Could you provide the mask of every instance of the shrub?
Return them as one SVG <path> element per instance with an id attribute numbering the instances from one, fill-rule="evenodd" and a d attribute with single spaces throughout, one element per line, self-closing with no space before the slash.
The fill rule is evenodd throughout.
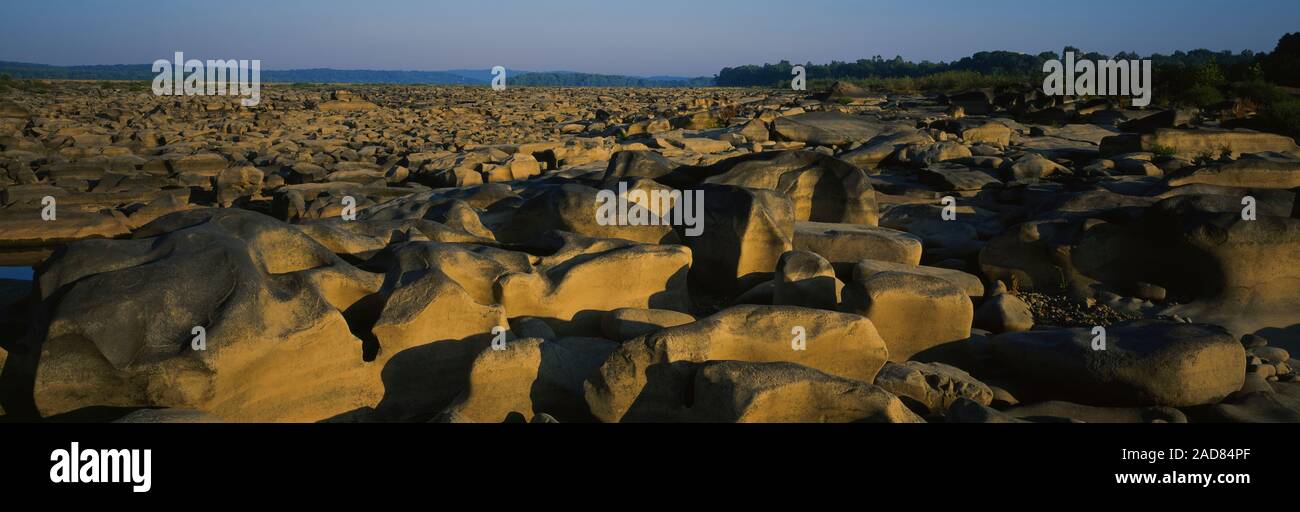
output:
<path id="1" fill-rule="evenodd" d="M 1176 151 L 1173 147 L 1156 144 L 1151 147 L 1151 152 L 1155 155 L 1161 157 L 1172 157 L 1176 155 Z"/>
<path id="2" fill-rule="evenodd" d="M 1253 80 L 1235 84 L 1232 88 L 1232 94 L 1236 97 L 1246 100 L 1256 105 L 1265 105 L 1285 101 L 1289 99 L 1289 95 L 1282 89 L 1270 83 L 1260 80 Z"/>
<path id="3" fill-rule="evenodd" d="M 1178 101 L 1186 105 L 1194 106 L 1203 108 L 1223 101 L 1224 97 L 1217 88 L 1206 84 L 1198 84 L 1187 89 L 1178 95 Z"/>
<path id="4" fill-rule="evenodd" d="M 1300 140 L 1300 100 L 1288 98 L 1282 101 L 1272 102 L 1261 107 L 1255 120 L 1257 127 L 1261 130 L 1286 135 Z"/>

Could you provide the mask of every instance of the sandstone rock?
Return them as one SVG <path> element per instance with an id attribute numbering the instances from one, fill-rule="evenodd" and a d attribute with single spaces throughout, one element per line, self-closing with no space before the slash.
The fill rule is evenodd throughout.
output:
<path id="1" fill-rule="evenodd" d="M 858 316 L 828 311 L 785 306 L 736 306 L 695 322 L 665 329 L 624 342 L 587 383 L 585 396 L 593 414 L 603 422 L 635 421 L 639 418 L 659 418 L 678 414 L 680 393 L 691 381 L 691 365 L 683 363 L 716 360 L 763 362 L 787 361 L 800 364 L 835 376 L 870 382 L 888 357 L 888 350 L 870 321 Z M 799 331 L 804 333 L 803 351 L 795 342 Z"/>
<path id="2" fill-rule="evenodd" d="M 435 245 L 411 248 L 398 254 L 398 264 L 390 270 L 377 300 L 378 313 L 371 330 L 377 342 L 382 361 L 404 350 L 430 343 L 445 341 L 458 341 L 476 335 L 492 333 L 494 328 L 506 329 L 506 311 L 492 294 L 493 282 L 518 269 L 490 257 L 453 246 Z M 429 260 L 423 260 L 424 255 L 434 255 Z"/>
<path id="3" fill-rule="evenodd" d="M 860 147 L 839 155 L 839 158 L 864 169 L 873 169 L 882 162 L 888 159 L 900 149 L 910 145 L 927 146 L 936 142 L 926 133 L 919 130 L 902 130 L 875 136 L 866 142 Z"/>
<path id="4" fill-rule="evenodd" d="M 1145 134 L 1154 133 L 1157 129 L 1166 128 L 1176 128 L 1192 122 L 1196 114 L 1196 110 L 1178 109 L 1168 109 L 1118 124 L 1118 128 L 1125 132 Z"/>
<path id="5" fill-rule="evenodd" d="M 378 277 L 352 267 L 295 229 L 259 214 L 234 210 L 195 210 L 168 215 L 140 229 L 133 240 L 89 240 L 73 244 L 45 268 L 38 281 L 52 314 L 36 373 L 35 397 L 42 416 L 92 406 L 196 408 L 230 421 L 314 421 L 376 403 L 383 392 L 377 367 L 363 361 L 362 342 L 351 333 L 343 312 L 379 288 Z M 193 350 L 194 327 L 205 328 L 206 350 Z"/>
<path id="6" fill-rule="evenodd" d="M 882 272 L 850 283 L 845 288 L 841 310 L 865 316 L 872 321 L 889 348 L 890 361 L 902 362 L 925 350 L 969 338 L 973 311 L 972 303 L 964 291 L 937 277 L 911 273 Z"/>
<path id="7" fill-rule="evenodd" d="M 229 207 L 238 199 L 258 195 L 261 191 L 263 176 L 263 172 L 252 166 L 233 167 L 223 170 L 216 179 L 216 188 L 218 195 L 218 202 L 224 207 Z"/>
<path id="8" fill-rule="evenodd" d="M 925 166 L 941 162 L 973 157 L 972 153 L 968 147 L 960 143 L 949 141 L 940 141 L 922 148 L 913 147 L 915 151 L 909 151 L 907 159 L 915 166 Z"/>
<path id="9" fill-rule="evenodd" d="M 766 152 L 731 158 L 697 171 L 684 171 L 708 176 L 703 183 L 740 186 L 752 189 L 775 191 L 790 200 L 794 209 L 795 220 L 873 225 L 878 224 L 878 209 L 874 192 L 863 171 L 846 162 L 827 155 L 808 151 L 786 151 L 782 152 Z"/>
<path id="10" fill-rule="evenodd" d="M 611 157 L 603 178 L 604 185 L 608 187 L 622 179 L 635 177 L 656 178 L 672 172 L 677 166 L 667 159 L 655 152 L 643 150 L 635 151 L 621 151 L 616 153 Z"/>
<path id="11" fill-rule="evenodd" d="M 844 284 L 836 278 L 834 269 L 828 261 L 815 253 L 804 251 L 791 251 L 782 255 L 777 265 L 773 301 L 773 305 L 787 305 L 832 310 L 836 310 Z"/>
<path id="12" fill-rule="evenodd" d="M 1169 177 L 1168 184 L 1175 187 L 1193 184 L 1205 184 L 1229 187 L 1273 189 L 1288 189 L 1300 187 L 1300 160 L 1292 159 L 1280 160 L 1279 159 L 1243 159 L 1228 163 L 1211 165 L 1197 168 L 1191 168 L 1175 173 Z"/>
<path id="13" fill-rule="evenodd" d="M 598 334 L 604 313 L 622 308 L 643 308 L 685 311 L 687 302 L 687 273 L 692 264 L 690 248 L 672 245 L 630 245 L 543 267 L 534 273 L 508 273 L 498 278 L 494 286 L 497 300 L 511 317 L 528 316 L 546 320 L 560 334 Z"/>
<path id="14" fill-rule="evenodd" d="M 713 361 L 704 363 L 696 372 L 693 387 L 694 404 L 684 416 L 688 421 L 742 423 L 833 423 L 852 422 L 919 423 L 924 421 L 907 409 L 899 399 L 877 386 L 830 375 L 797 364 L 780 362 L 760 363 L 737 361 Z"/>
<path id="15" fill-rule="evenodd" d="M 989 387 L 960 369 L 941 363 L 923 363 L 909 361 L 903 364 L 891 362 L 885 364 L 874 381 L 876 385 L 899 397 L 911 406 L 925 414 L 943 414 L 959 399 L 967 399 L 986 406 L 990 404 L 993 398 L 993 392 Z"/>
<path id="16" fill-rule="evenodd" d="M 918 170 L 918 178 L 920 182 L 930 185 L 942 191 L 977 191 L 985 188 L 1002 186 L 1002 182 L 991 174 L 982 170 L 972 169 L 964 165 L 948 162 L 931 165 L 923 169 Z"/>
<path id="17" fill-rule="evenodd" d="M 1034 179 L 1042 178 L 1054 175 L 1060 173 L 1070 173 L 1067 168 L 1036 153 L 1032 153 L 1016 161 L 1010 168 L 1012 178 L 1017 180 Z"/>
<path id="18" fill-rule="evenodd" d="M 618 346 L 614 342 L 597 338 L 563 338 L 552 341 L 530 338 L 512 341 L 506 344 L 504 350 L 485 349 L 475 359 L 470 370 L 466 391 L 441 415 L 445 420 L 460 422 L 502 422 L 512 415 L 520 415 L 530 419 L 543 413 L 560 422 L 590 421 L 591 417 L 583 398 L 583 383 Z"/>
<path id="19" fill-rule="evenodd" d="M 916 266 L 921 261 L 922 243 L 918 238 L 906 233 L 885 228 L 857 225 L 805 222 L 796 222 L 794 226 L 794 247 L 799 250 L 813 252 L 829 260 L 840 276 L 850 276 L 852 267 L 863 259 L 869 259 Z"/>
<path id="20" fill-rule="evenodd" d="M 908 273 L 932 276 L 946 281 L 958 288 L 971 297 L 984 297 L 985 289 L 979 277 L 962 271 L 938 267 L 903 264 L 886 261 L 870 259 L 865 259 L 856 263 L 853 267 L 851 276 L 854 281 L 862 281 L 876 274 L 887 272 L 895 272 Z"/>
<path id="21" fill-rule="evenodd" d="M 869 140 L 879 134 L 890 129 L 888 124 L 861 116 L 856 116 L 835 112 L 810 112 L 777 118 L 772 124 L 772 134 L 780 140 L 803 142 L 811 145 L 836 146 Z"/>
<path id="22" fill-rule="evenodd" d="M 999 282 L 997 286 L 975 312 L 973 323 L 975 327 L 996 333 L 1029 331 L 1034 325 L 1034 318 L 1029 306 L 1023 301 L 1017 297 L 1008 293 L 1003 283 Z"/>
<path id="23" fill-rule="evenodd" d="M 794 230 L 793 208 L 788 200 L 773 192 L 722 185 L 706 185 L 701 188 L 704 192 L 703 232 L 701 236 L 684 238 L 694 258 L 691 267 L 692 279 L 708 288 L 721 291 L 740 291 L 771 278 L 780 255 L 792 249 Z"/>
<path id="24" fill-rule="evenodd" d="M 6 212 L 0 215 L 0 265 L 33 266 L 44 260 L 56 245 L 77 240 L 103 238 L 119 238 L 130 234 L 130 228 L 125 219 L 118 216 L 95 213 L 91 214 L 65 211 L 57 214 L 55 220 L 43 221 L 38 210 L 28 213 Z"/>
<path id="25" fill-rule="evenodd" d="M 517 338 L 536 338 L 546 340 L 556 340 L 557 336 L 551 327 L 544 321 L 540 319 L 529 317 L 521 317 L 510 320 L 510 330 L 515 334 Z"/>
<path id="26" fill-rule="evenodd" d="M 665 328 L 688 324 L 695 321 L 694 317 L 686 313 L 668 310 L 626 308 L 619 308 L 608 313 L 602 318 L 601 327 L 601 333 L 606 338 L 620 342 L 657 331 Z"/>
<path id="27" fill-rule="evenodd" d="M 965 117 L 959 120 L 948 120 L 937 124 L 940 129 L 956 134 L 967 144 L 986 143 L 1000 147 L 1004 147 L 1010 144 L 1011 129 L 1004 124 L 994 120 Z"/>
<path id="28" fill-rule="evenodd" d="M 1163 323 L 1147 321 L 1110 326 L 1106 329 L 1105 350 L 1094 350 L 1092 330 L 1081 328 L 1004 334 L 991 339 L 991 346 L 997 363 L 1054 398 L 1066 399 L 1089 405 L 1169 406 L 1174 407 L 1197 405 L 1217 401 L 1241 387 L 1245 368 L 1244 348 L 1223 329 L 1207 325 Z"/>
<path id="29" fill-rule="evenodd" d="M 635 213 L 643 218 L 644 222 L 628 222 L 626 226 L 615 223 L 603 223 L 599 211 L 604 203 L 615 209 L 617 204 L 601 199 L 600 190 L 576 184 L 565 184 L 558 187 L 551 187 L 522 204 L 514 214 L 509 224 L 496 232 L 498 239 L 509 242 L 526 243 L 549 230 L 560 230 L 598 238 L 617 238 L 648 243 L 672 242 L 677 240 L 671 226 L 651 222 L 650 211 L 630 206 L 628 212 L 629 219 Z"/>
<path id="30" fill-rule="evenodd" d="M 31 117 L 31 114 L 23 107 L 11 101 L 5 100 L 0 102 L 0 118 L 27 119 Z"/>
<path id="31" fill-rule="evenodd" d="M 1219 130 L 1207 129 L 1185 130 L 1166 128 L 1157 128 L 1153 133 L 1140 135 L 1128 134 L 1111 136 L 1102 140 L 1100 150 L 1104 155 L 1142 151 L 1171 151 L 1178 156 L 1192 158 L 1205 154 L 1219 155 L 1225 149 L 1233 154 L 1296 151 L 1300 149 L 1292 138 L 1280 135 L 1243 130 Z"/>
<path id="32" fill-rule="evenodd" d="M 1241 396 L 1230 398 L 1222 403 L 1193 408 L 1187 412 L 1192 421 L 1203 422 L 1268 423 L 1300 423 L 1300 398 L 1282 393 L 1250 393 Z"/>

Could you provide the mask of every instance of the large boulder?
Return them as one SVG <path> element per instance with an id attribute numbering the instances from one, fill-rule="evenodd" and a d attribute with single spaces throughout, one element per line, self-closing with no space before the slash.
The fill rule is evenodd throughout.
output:
<path id="1" fill-rule="evenodd" d="M 888 261 L 865 259 L 853 265 L 851 279 L 860 281 L 882 272 L 897 272 L 927 275 L 942 279 L 961 289 L 970 297 L 983 297 L 985 293 L 985 288 L 979 277 L 959 270 L 937 267 L 903 264 Z"/>
<path id="2" fill-rule="evenodd" d="M 702 364 L 696 371 L 693 386 L 693 402 L 681 420 L 701 422 L 756 423 L 843 423 L 850 422 L 919 423 L 924 421 L 911 411 L 896 397 L 880 387 L 859 381 L 834 376 L 796 364 L 783 362 L 758 363 L 739 361 L 710 361 Z"/>
<path id="3" fill-rule="evenodd" d="M 992 354 L 996 363 L 1048 398 L 1068 400 L 1088 405 L 1115 406 L 1162 406 L 1181 407 L 1217 402 L 1241 387 L 1245 377 L 1245 351 L 1241 344 L 1225 330 L 1217 326 L 1150 321 L 1139 321 L 1105 327 L 1104 345 L 1094 345 L 1094 330 L 1086 328 L 1045 330 L 1003 334 L 990 339 Z"/>
<path id="4" fill-rule="evenodd" d="M 702 169 L 685 171 L 707 176 L 703 183 L 730 185 L 762 190 L 772 190 L 789 199 L 793 205 L 795 220 L 873 225 L 878 224 L 878 209 L 875 193 L 864 172 L 851 164 L 828 155 L 809 151 L 783 151 L 779 152 L 763 152 L 731 158 Z"/>
<path id="5" fill-rule="evenodd" d="M 216 189 L 220 206 L 229 207 L 238 199 L 247 198 L 258 195 L 261 191 L 264 173 L 256 167 L 250 166 L 243 166 L 239 167 L 231 167 L 224 170 L 216 177 Z"/>
<path id="6" fill-rule="evenodd" d="M 1001 186 L 1002 182 L 990 172 L 951 162 L 943 162 L 926 167 L 917 171 L 917 177 L 920 182 L 931 186 L 942 191 L 976 191 L 991 187 L 995 188 Z"/>
<path id="7" fill-rule="evenodd" d="M 597 338 L 570 338 L 551 341 L 534 338 L 511 340 L 502 349 L 484 348 L 475 359 L 468 373 L 466 388 L 460 397 L 442 413 L 440 420 L 458 422 L 500 422 L 515 418 L 532 420 L 536 414 L 544 413 L 562 422 L 591 421 L 583 395 L 583 383 L 619 345 L 615 342 Z"/>
<path id="8" fill-rule="evenodd" d="M 844 284 L 836 278 L 835 272 L 830 262 L 815 253 L 804 251 L 791 251 L 783 255 L 779 261 L 774 282 L 773 305 L 789 305 L 831 310 L 836 310 Z"/>
<path id="9" fill-rule="evenodd" d="M 935 142 L 929 134 L 923 131 L 912 129 L 887 133 L 875 136 L 859 147 L 839 155 L 839 158 L 863 169 L 875 169 L 878 165 L 891 157 L 900 149 L 911 145 L 922 146 L 928 146 Z"/>
<path id="10" fill-rule="evenodd" d="M 706 185 L 702 187 L 704 194 L 703 231 L 700 236 L 686 236 L 685 241 L 694 256 L 691 272 L 693 280 L 710 289 L 725 292 L 742 291 L 771 278 L 780 256 L 791 249 L 794 229 L 793 209 L 789 200 L 774 192 L 723 185 Z"/>
<path id="11" fill-rule="evenodd" d="M 551 186 L 522 204 L 514 212 L 509 223 L 495 232 L 500 240 L 513 243 L 531 243 L 540 235 L 551 230 L 566 231 L 585 236 L 600 238 L 616 238 L 653 244 L 673 242 L 677 240 L 672 227 L 653 220 L 648 210 L 637 211 L 638 206 L 629 203 L 625 222 L 600 215 L 602 208 L 610 208 L 617 214 L 619 201 L 610 200 L 611 194 L 601 194 L 601 190 L 574 183 L 568 183 L 558 186 Z M 644 222 L 633 220 L 632 216 L 634 212 L 639 215 L 644 213 Z M 618 199 L 617 191 L 611 197 Z"/>
<path id="12" fill-rule="evenodd" d="M 0 211 L 0 266 L 34 266 L 45 260 L 58 246 L 72 241 L 101 238 L 120 238 L 130 235 L 131 228 L 127 219 L 120 215 L 57 210 L 55 220 L 43 221 L 39 210 L 17 211 L 8 210 Z"/>
<path id="13" fill-rule="evenodd" d="M 1068 254 L 1067 275 L 1083 275 L 1074 281 L 1099 281 L 1119 290 L 1136 290 L 1140 283 L 1156 284 L 1176 299 L 1159 312 L 1223 326 L 1240 336 L 1263 329 L 1288 330 L 1300 313 L 1300 302 L 1293 292 L 1300 283 L 1300 219 L 1266 215 L 1262 207 L 1257 219 L 1242 220 L 1240 197 L 1184 196 L 1166 198 L 1145 211 L 1139 222 L 1124 226 L 1099 225 L 1087 230 Z"/>
<path id="14" fill-rule="evenodd" d="M 793 362 L 839 377 L 870 382 L 889 356 L 885 344 L 870 321 L 860 316 L 829 311 L 786 306 L 746 306 L 733 307 L 693 323 L 665 329 L 624 342 L 586 384 L 586 400 L 595 416 L 603 422 L 632 421 L 673 416 L 679 413 L 681 393 L 691 384 L 694 363 L 716 360 L 733 360 L 759 362 Z"/>
<path id="15" fill-rule="evenodd" d="M 1249 158 L 1226 163 L 1208 165 L 1203 167 L 1189 168 L 1171 175 L 1168 180 L 1169 185 L 1175 187 L 1194 184 L 1204 184 L 1228 187 L 1272 189 L 1291 189 L 1300 187 L 1300 159 L 1279 159 Z"/>
<path id="16" fill-rule="evenodd" d="M 859 314 L 871 320 L 889 348 L 890 361 L 902 362 L 923 351 L 969 338 L 973 314 L 973 305 L 966 292 L 941 278 L 922 274 L 898 272 L 881 272 L 848 283 L 843 294 L 842 311 Z"/>
<path id="17" fill-rule="evenodd" d="M 495 297 L 511 318 L 534 317 L 549 322 L 558 334 L 595 335 L 601 332 L 601 321 L 607 312 L 622 308 L 664 309 L 684 312 L 688 307 L 687 277 L 692 265 L 692 249 L 677 245 L 628 245 L 599 251 L 541 266 L 537 272 L 507 273 L 495 282 Z"/>
<path id="18" fill-rule="evenodd" d="M 886 228 L 858 225 L 806 222 L 796 222 L 794 226 L 794 249 L 813 252 L 827 259 L 836 269 L 838 275 L 845 277 L 851 275 L 852 266 L 865 259 L 891 262 L 906 265 L 916 265 L 920 263 L 922 252 L 922 243 L 920 239 L 907 233 Z"/>
<path id="19" fill-rule="evenodd" d="M 92 406 L 192 408 L 232 421 L 316 421 L 377 403 L 383 392 L 377 365 L 363 361 L 363 343 L 350 330 L 344 312 L 379 289 L 382 277 L 356 269 L 296 229 L 269 217 L 246 211 L 204 209 L 167 215 L 140 229 L 131 240 L 91 240 L 74 243 L 50 261 L 38 279 L 50 320 L 36 371 L 34 398 L 41 414 L 47 416 Z M 205 337 L 202 345 L 193 341 L 200 332 Z"/>
<path id="20" fill-rule="evenodd" d="M 998 282 L 985 300 L 975 311 L 973 323 L 975 327 L 995 333 L 1027 331 L 1034 326 L 1034 316 L 1028 304 L 1014 295 L 1010 294 L 1003 283 Z"/>
<path id="21" fill-rule="evenodd" d="M 643 150 L 628 150 L 615 153 L 610 159 L 602 180 L 604 186 L 608 187 L 615 184 L 621 180 L 638 177 L 643 178 L 657 178 L 673 171 L 678 166 L 655 151 Z"/>
<path id="22" fill-rule="evenodd" d="M 1137 152 L 1168 151 L 1179 157 L 1190 158 L 1206 155 L 1217 157 L 1225 151 L 1234 154 L 1277 152 L 1293 152 L 1299 150 L 1294 139 L 1281 135 L 1244 130 L 1196 129 L 1190 130 L 1167 128 L 1157 128 L 1152 133 L 1142 134 L 1125 134 L 1110 136 L 1101 140 L 1100 150 L 1103 155 L 1108 155 Z"/>
<path id="23" fill-rule="evenodd" d="M 971 158 L 973 155 L 968 146 L 954 141 L 941 141 L 925 146 L 910 146 L 900 152 L 900 159 L 905 155 L 905 160 L 916 166 L 922 167 L 953 160 Z"/>
<path id="24" fill-rule="evenodd" d="M 838 112 L 810 112 L 789 116 L 784 116 L 772 121 L 772 134 L 779 140 L 802 142 L 814 146 L 837 146 L 866 141 L 881 133 L 895 129 L 896 124 L 883 122 L 875 119 Z"/>
<path id="25" fill-rule="evenodd" d="M 377 341 L 381 359 L 385 359 L 403 350 L 433 342 L 461 340 L 468 337 L 491 332 L 493 328 L 507 325 L 506 312 L 494 293 L 494 283 L 507 274 L 533 271 L 526 254 L 484 247 L 430 242 L 409 242 L 391 247 L 391 260 L 384 284 L 372 307 L 377 315 L 370 330 Z"/>
<path id="26" fill-rule="evenodd" d="M 941 363 L 924 363 L 909 361 L 902 364 L 891 362 L 885 364 L 874 381 L 876 385 L 897 396 L 914 409 L 926 415 L 942 415 L 959 399 L 965 398 L 986 406 L 993 401 L 993 392 L 990 387 L 976 379 L 961 369 Z"/>
<path id="27" fill-rule="evenodd" d="M 1004 147 L 1010 144 L 1010 139 L 1012 131 L 1006 124 L 992 119 L 967 118 L 958 119 L 950 119 L 935 123 L 935 127 L 958 135 L 966 144 L 984 143 L 999 147 Z"/>

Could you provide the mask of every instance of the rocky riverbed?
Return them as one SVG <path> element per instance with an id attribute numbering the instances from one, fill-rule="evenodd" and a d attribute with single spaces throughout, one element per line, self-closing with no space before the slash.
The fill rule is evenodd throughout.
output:
<path id="1" fill-rule="evenodd" d="M 1300 149 L 1289 137 L 1227 128 L 1209 113 L 1125 108 L 1116 103 L 1011 90 L 883 96 L 841 84 L 825 94 L 743 89 L 488 88 L 399 86 L 266 86 L 256 108 L 226 98 L 158 97 L 133 84 L 55 82 L 40 91 L 10 91 L 0 98 L 0 267 L 35 268 L 33 280 L 0 280 L 0 403 L 4 420 L 166 421 L 713 422 L 1091 422 L 1300 421 L 1300 389 L 1292 353 L 1300 349 Z"/>

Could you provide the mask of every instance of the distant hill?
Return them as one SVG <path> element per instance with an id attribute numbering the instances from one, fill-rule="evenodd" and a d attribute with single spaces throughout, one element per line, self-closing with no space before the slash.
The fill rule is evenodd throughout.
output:
<path id="1" fill-rule="evenodd" d="M 267 82 L 294 83 L 423 84 L 442 85 L 489 85 L 493 77 L 490 69 L 473 70 L 467 69 L 439 71 L 367 70 L 347 70 L 327 68 L 284 70 L 262 70 L 262 81 Z M 534 72 L 507 70 L 508 85 L 531 86 L 643 87 L 692 87 L 713 85 L 713 79 L 708 77 L 691 78 L 679 77 L 638 77 L 567 72 Z M 124 80 L 153 80 L 156 75 L 148 64 L 55 66 L 41 64 L 0 61 L 0 73 L 19 79 Z"/>
<path id="2" fill-rule="evenodd" d="M 146 64 L 132 65 L 100 65 L 56 66 L 28 63 L 0 61 L 0 73 L 6 74 L 14 78 L 25 79 L 61 79 L 84 80 L 152 80 L 156 74 L 151 71 L 151 65 Z"/>

